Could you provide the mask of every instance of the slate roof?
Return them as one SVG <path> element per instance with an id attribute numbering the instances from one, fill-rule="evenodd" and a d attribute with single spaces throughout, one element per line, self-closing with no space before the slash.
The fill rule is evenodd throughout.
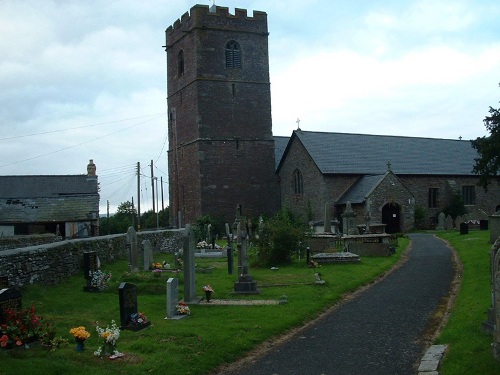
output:
<path id="1" fill-rule="evenodd" d="M 98 194 L 97 178 L 90 178 L 85 174 L 83 175 L 36 175 L 0 176 L 0 198 L 20 198 L 55 197 L 69 195 L 94 194 Z"/>
<path id="2" fill-rule="evenodd" d="M 274 136 L 275 148 L 275 168 L 278 168 L 279 163 L 284 153 L 290 137 L 280 136 Z"/>
<path id="3" fill-rule="evenodd" d="M 69 175 L 55 176 L 0 176 L 0 222 L 7 223 L 30 222 L 28 223 L 60 221 L 81 221 L 97 219 L 99 208 L 99 199 L 97 178 L 90 178 L 86 175 Z"/>
<path id="4" fill-rule="evenodd" d="M 391 162 L 391 170 L 396 174 L 439 175 L 473 175 L 472 170 L 474 163 L 474 159 L 478 157 L 476 150 L 472 148 L 470 141 L 466 140 L 458 140 L 376 135 L 300 131 L 294 131 L 291 138 L 296 137 L 304 146 L 319 169 L 324 174 L 383 174 L 387 169 L 387 163 Z M 283 155 L 284 157 L 291 142 L 289 142 Z"/>
<path id="5" fill-rule="evenodd" d="M 348 191 L 339 198 L 336 202 L 336 204 L 345 204 L 349 201 L 354 204 L 357 203 L 362 203 L 372 190 L 376 188 L 384 178 L 387 174 L 382 174 L 380 175 L 366 175 L 362 176 L 350 187 Z"/>

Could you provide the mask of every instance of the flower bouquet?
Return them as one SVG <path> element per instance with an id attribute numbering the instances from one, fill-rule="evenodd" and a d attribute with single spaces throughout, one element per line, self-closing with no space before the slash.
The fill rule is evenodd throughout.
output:
<path id="1" fill-rule="evenodd" d="M 99 356 L 106 356 L 113 359 L 124 355 L 116 350 L 116 343 L 120 336 L 120 329 L 116 324 L 114 320 L 111 321 L 111 326 L 108 325 L 105 329 L 98 326 L 96 326 L 96 330 L 99 336 L 103 341 L 102 345 L 94 352 L 94 355 Z"/>
<path id="2" fill-rule="evenodd" d="M 181 301 L 178 304 L 176 307 L 176 311 L 178 315 L 190 315 L 190 310 L 186 303 Z"/>
<path id="3" fill-rule="evenodd" d="M 69 332 L 74 336 L 76 341 L 77 345 L 75 350 L 80 352 L 84 350 L 84 341 L 90 337 L 90 333 L 86 330 L 84 326 L 79 326 L 77 327 L 71 328 Z"/>
<path id="4" fill-rule="evenodd" d="M 109 283 L 108 282 L 112 275 L 111 272 L 104 272 L 100 270 L 98 270 L 92 273 L 92 277 L 90 282 L 90 286 L 100 291 L 102 291 L 108 288 L 109 287 Z"/>
<path id="5" fill-rule="evenodd" d="M 211 296 L 214 291 L 212 287 L 209 285 L 204 285 L 202 288 L 203 292 L 205 292 L 206 301 L 209 302 L 210 302 Z"/>
<path id="6" fill-rule="evenodd" d="M 25 345 L 26 348 L 28 343 L 36 341 L 42 334 L 43 329 L 41 321 L 43 318 L 35 314 L 34 305 L 27 309 L 8 309 L 4 310 L 4 323 L 0 324 L 0 348 L 9 348 L 14 346 L 20 346 Z"/>

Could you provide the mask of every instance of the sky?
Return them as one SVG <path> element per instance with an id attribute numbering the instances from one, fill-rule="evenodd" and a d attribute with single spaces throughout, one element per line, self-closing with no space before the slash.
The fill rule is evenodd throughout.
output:
<path id="1" fill-rule="evenodd" d="M 168 206 L 167 120 L 165 30 L 195 4 L 212 5 L 212 1 L 156 0 L 0 0 L 0 175 L 60 175 L 85 174 L 90 158 L 96 164 L 100 187 L 100 213 L 113 212 L 120 203 L 137 199 L 137 164 L 140 163 L 140 191 L 141 213 L 151 209 L 153 204 Z M 467 140 L 488 135 L 483 120 L 491 106 L 498 109 L 500 97 L 500 36 L 498 26 L 500 7 L 498 0 L 328 0 L 288 1 L 216 0 L 216 6 L 247 9 L 250 17 L 254 10 L 267 12 L 268 18 L 273 135 L 289 137 L 299 124 L 302 130 L 315 131 L 424 137 Z M 151 186 L 152 171 L 158 196 L 153 197 Z"/>

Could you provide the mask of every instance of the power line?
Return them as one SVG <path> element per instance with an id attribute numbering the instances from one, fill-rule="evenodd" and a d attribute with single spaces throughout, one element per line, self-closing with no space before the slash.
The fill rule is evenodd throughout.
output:
<path id="1" fill-rule="evenodd" d="M 0 165 L 0 168 L 21 163 L 50 155 L 63 151 L 64 151 L 96 141 L 110 136 L 118 133 L 123 132 L 137 126 L 156 119 L 162 116 L 158 116 L 158 117 L 141 122 L 130 126 L 125 128 L 90 140 L 71 146 L 43 154 L 17 161 L 2 165 Z"/>

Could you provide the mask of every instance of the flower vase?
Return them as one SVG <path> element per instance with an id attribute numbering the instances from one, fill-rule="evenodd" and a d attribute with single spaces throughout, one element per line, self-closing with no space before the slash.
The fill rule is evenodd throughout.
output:
<path id="1" fill-rule="evenodd" d="M 208 301 L 209 303 L 211 298 L 212 292 L 210 291 L 206 291 L 205 294 L 207 303 Z"/>
<path id="2" fill-rule="evenodd" d="M 113 355 L 115 351 L 115 346 L 113 344 L 109 343 L 105 343 L 104 345 L 103 354 L 108 357 Z"/>
<path id="3" fill-rule="evenodd" d="M 78 352 L 80 352 L 84 351 L 85 347 L 84 346 L 84 342 L 86 341 L 82 340 L 78 340 L 77 338 L 76 342 L 76 346 L 75 350 Z"/>

